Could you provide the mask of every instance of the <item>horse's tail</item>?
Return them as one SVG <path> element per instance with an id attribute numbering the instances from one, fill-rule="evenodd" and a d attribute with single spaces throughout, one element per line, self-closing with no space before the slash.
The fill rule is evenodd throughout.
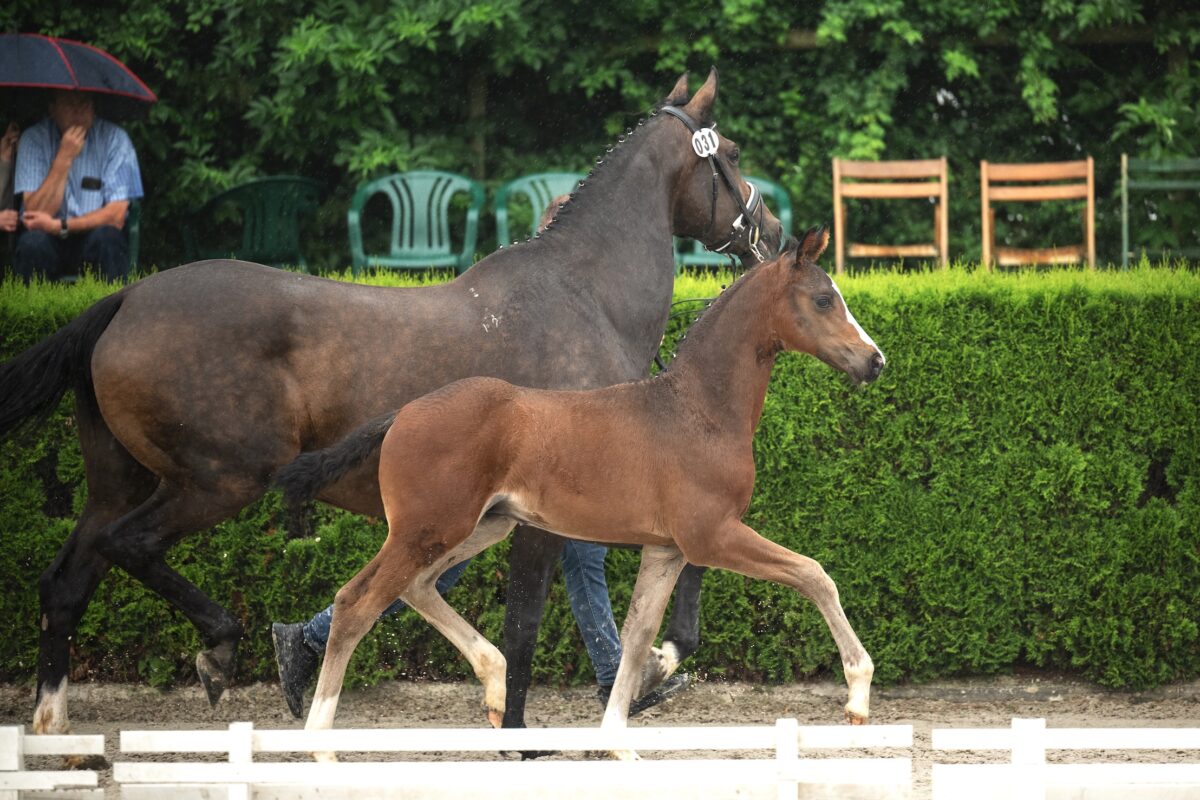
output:
<path id="1" fill-rule="evenodd" d="M 380 448 L 384 438 L 395 419 L 397 412 L 392 411 L 365 424 L 337 443 L 324 449 L 302 453 L 275 474 L 274 481 L 283 491 L 285 503 L 293 508 L 315 497 L 322 488 L 337 481 L 364 462 Z"/>
<path id="2" fill-rule="evenodd" d="M 7 436 L 32 418 L 42 420 L 53 411 L 68 388 L 74 388 L 78 394 L 93 394 L 91 359 L 95 345 L 123 303 L 125 292 L 119 291 L 97 302 L 61 329 L 43 339 L 12 359 L 0 365 L 0 437 Z"/>

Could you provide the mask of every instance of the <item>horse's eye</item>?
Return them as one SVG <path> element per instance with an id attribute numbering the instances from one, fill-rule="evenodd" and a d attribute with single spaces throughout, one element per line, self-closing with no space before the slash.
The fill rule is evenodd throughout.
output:
<path id="1" fill-rule="evenodd" d="M 734 164 L 738 163 L 740 156 L 740 148 L 735 147 L 732 152 L 730 156 L 730 161 Z"/>
<path id="2" fill-rule="evenodd" d="M 830 296 L 822 295 L 816 298 L 815 302 L 818 307 L 822 309 L 826 309 L 831 307 L 832 303 Z"/>

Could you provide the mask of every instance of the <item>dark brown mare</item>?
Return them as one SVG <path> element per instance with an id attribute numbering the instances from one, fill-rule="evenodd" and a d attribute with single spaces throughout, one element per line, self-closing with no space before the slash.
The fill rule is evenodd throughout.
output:
<path id="1" fill-rule="evenodd" d="M 263 495 L 274 472 L 301 452 L 328 446 L 370 419 L 459 378 L 484 374 L 531 386 L 589 388 L 644 377 L 662 337 L 673 285 L 673 233 L 749 253 L 748 222 L 760 224 L 763 246 L 779 246 L 779 223 L 764 207 L 746 219 L 747 186 L 737 171 L 736 146 L 723 138 L 714 160 L 696 156 L 688 123 L 658 112 L 606 158 L 541 237 L 494 253 L 448 285 L 416 289 L 379 288 L 336 282 L 240 262 L 211 260 L 152 275 L 99 302 L 64 328 L 0 367 L 0 435 L 55 406 L 65 390 L 72 389 L 88 484 L 87 503 L 76 527 L 40 580 L 41 619 L 35 732 L 66 732 L 69 641 L 101 578 L 116 564 L 177 608 L 197 626 L 206 649 L 196 657 L 199 674 L 214 704 L 232 676 L 241 623 L 167 565 L 163 554 L 182 537 L 212 527 Z M 520 726 L 538 623 L 562 541 L 526 527 L 514 542 L 505 635 L 510 657 L 513 706 L 507 724 Z M 321 499 L 359 513 L 382 514 L 376 471 L 372 463 L 322 492 Z M 662 107 L 680 111 L 691 121 L 710 126 L 718 87 L 715 70 L 690 100 L 684 75 Z M 695 574 L 671 638 L 683 655 L 695 647 L 699 581 Z M 730 180 L 717 191 L 717 163 Z"/>
<path id="2" fill-rule="evenodd" d="M 726 569 L 791 586 L 817 605 L 837 642 L 849 688 L 845 714 L 852 724 L 867 721 L 873 664 L 844 615 L 835 585 L 818 563 L 765 539 L 740 521 L 750 501 L 755 477 L 752 444 L 776 355 L 785 351 L 808 352 L 862 384 L 876 379 L 885 363 L 881 352 L 850 314 L 837 287 L 815 261 L 828 243 L 828 231 L 814 229 L 775 260 L 751 269 L 720 296 L 694 326 L 668 369 L 652 378 L 590 391 L 528 390 L 494 378 L 468 378 L 404 405 L 383 438 L 379 460 L 379 477 L 389 534 L 377 556 L 337 593 L 330 638 L 306 729 L 331 728 L 345 671 L 354 648 L 380 614 L 398 595 L 448 638 L 470 662 L 483 687 L 488 720 L 499 728 L 505 708 L 505 658 L 438 595 L 434 583 L 444 570 L 505 538 L 516 524 L 530 524 L 574 539 L 642 545 L 642 562 L 622 634 L 623 657 L 604 717 L 604 726 L 622 726 L 671 591 L 685 563 Z M 329 463 L 348 466 L 374 450 L 374 435 L 365 433 L 323 451 L 304 454 L 276 477 L 290 498 L 313 489 L 313 478 L 330 479 Z"/>

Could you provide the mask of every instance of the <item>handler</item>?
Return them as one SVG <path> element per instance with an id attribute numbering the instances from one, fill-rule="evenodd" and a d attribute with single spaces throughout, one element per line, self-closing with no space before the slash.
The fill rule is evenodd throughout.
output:
<path id="1" fill-rule="evenodd" d="M 128 243 L 123 230 L 130 202 L 144 196 L 136 153 L 127 133 L 120 126 L 96 116 L 90 92 L 56 90 L 51 97 L 48 116 L 22 133 L 17 153 L 14 192 L 23 197 L 22 230 L 17 240 L 13 271 L 27 282 L 38 272 L 53 280 L 90 264 L 109 281 L 123 280 L 131 270 Z"/>

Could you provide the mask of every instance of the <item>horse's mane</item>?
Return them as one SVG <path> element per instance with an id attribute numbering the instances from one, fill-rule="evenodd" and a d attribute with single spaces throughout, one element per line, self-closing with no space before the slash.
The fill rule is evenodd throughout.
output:
<path id="1" fill-rule="evenodd" d="M 623 174 L 623 167 L 637 148 L 630 146 L 630 142 L 661 118 L 660 110 L 669 103 L 664 102 L 654 107 L 647 117 L 643 117 L 600 156 L 585 178 L 570 194 L 570 199 L 560 208 L 552 221 L 541 231 L 522 241 L 501 246 L 506 249 L 512 247 L 536 246 L 543 240 L 555 241 L 561 237 L 563 231 L 579 224 L 576 220 L 581 217 L 586 218 L 588 210 L 599 202 L 605 187 L 615 180 L 614 176 Z"/>

